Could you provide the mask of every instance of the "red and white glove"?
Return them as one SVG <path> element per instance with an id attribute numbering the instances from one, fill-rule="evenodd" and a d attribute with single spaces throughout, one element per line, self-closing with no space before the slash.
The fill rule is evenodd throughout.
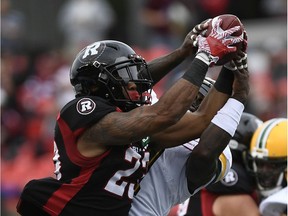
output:
<path id="1" fill-rule="evenodd" d="M 246 70 L 248 69 L 247 60 L 247 56 L 248 38 L 247 33 L 244 29 L 243 36 L 243 44 L 242 49 L 239 54 L 238 52 L 238 57 L 235 59 L 230 61 L 225 64 L 224 63 L 224 67 L 232 71 L 245 69 Z"/>
<path id="2" fill-rule="evenodd" d="M 237 48 L 231 45 L 244 41 L 243 36 L 231 36 L 232 34 L 240 29 L 240 26 L 235 26 L 229 29 L 225 30 L 223 30 L 220 26 L 222 22 L 222 18 L 216 18 L 218 19 L 212 21 L 212 28 L 211 32 L 208 36 L 207 38 L 202 36 L 201 34 L 197 36 L 198 42 L 198 50 L 197 54 L 200 53 L 204 53 L 209 56 L 208 57 L 208 61 L 204 58 L 204 62 L 209 65 L 217 63 L 218 60 L 223 58 L 226 54 L 233 52 L 235 52 Z M 204 57 L 200 55 L 200 61 Z"/>

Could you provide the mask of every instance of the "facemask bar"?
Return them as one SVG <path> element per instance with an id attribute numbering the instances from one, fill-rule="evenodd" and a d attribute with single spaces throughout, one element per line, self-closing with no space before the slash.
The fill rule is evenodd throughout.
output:
<path id="1" fill-rule="evenodd" d="M 141 57 L 137 55 L 132 55 L 128 57 L 130 58 L 122 57 L 117 59 L 115 64 L 107 66 L 102 65 L 97 62 L 94 62 L 94 66 L 99 68 L 102 67 L 102 71 L 99 75 L 99 81 L 106 85 L 110 96 L 114 101 L 131 105 L 131 104 L 138 105 L 148 104 L 151 103 L 151 90 L 153 82 L 149 72 L 149 79 L 143 77 L 139 72 L 143 70 L 147 70 L 147 66 L 145 60 Z M 136 100 L 132 98 L 126 88 L 129 82 L 133 82 L 137 87 L 137 91 L 140 97 Z"/>
<path id="2" fill-rule="evenodd" d="M 281 187 L 282 182 L 284 177 L 284 173 L 287 168 L 285 159 L 261 159 L 253 158 L 249 153 L 247 154 L 246 167 L 247 169 L 256 179 L 257 186 L 259 191 L 262 196 L 266 197 L 270 195 L 272 193 L 277 191 L 282 188 Z M 265 163 L 266 164 L 271 167 L 268 169 L 264 169 Z M 274 172 L 270 173 L 272 172 L 268 170 L 273 170 Z"/>

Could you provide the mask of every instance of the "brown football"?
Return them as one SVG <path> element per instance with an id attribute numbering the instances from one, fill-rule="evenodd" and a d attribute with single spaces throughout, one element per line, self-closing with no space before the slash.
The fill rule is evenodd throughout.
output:
<path id="1" fill-rule="evenodd" d="M 244 26 L 238 17 L 234 15 L 230 14 L 225 14 L 218 16 L 218 17 L 222 19 L 222 22 L 220 26 L 223 30 L 226 30 L 235 26 L 240 26 L 240 29 L 232 34 L 232 36 L 241 36 L 244 30 Z M 236 57 L 238 51 L 242 49 L 243 43 L 242 42 L 232 45 L 237 47 L 237 51 L 226 55 L 215 64 L 217 65 L 222 65 L 226 63 Z M 207 29 L 204 33 L 204 34 L 206 37 L 211 33 L 212 27 L 212 20 L 211 20 Z M 217 17 L 213 18 L 214 19 Z"/>

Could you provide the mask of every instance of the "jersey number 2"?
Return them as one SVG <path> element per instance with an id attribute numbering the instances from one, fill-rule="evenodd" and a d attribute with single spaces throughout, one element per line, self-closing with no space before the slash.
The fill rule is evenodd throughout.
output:
<path id="1" fill-rule="evenodd" d="M 134 183 L 130 183 L 124 180 L 120 180 L 124 177 L 128 177 L 132 175 L 139 168 L 141 164 L 140 160 L 142 156 L 133 150 L 133 149 L 129 148 L 126 151 L 125 156 L 125 160 L 132 163 L 133 159 L 133 158 L 137 160 L 136 161 L 133 168 L 132 168 L 125 170 L 120 170 L 116 172 L 108 182 L 106 186 L 105 185 L 105 190 L 109 191 L 111 193 L 115 194 L 119 196 L 123 196 L 126 188 L 128 188 L 128 196 L 131 200 L 132 199 L 134 194 L 134 188 L 135 184 Z M 149 154 L 145 154 L 145 155 L 142 162 L 143 166 L 146 166 L 149 158 Z"/>

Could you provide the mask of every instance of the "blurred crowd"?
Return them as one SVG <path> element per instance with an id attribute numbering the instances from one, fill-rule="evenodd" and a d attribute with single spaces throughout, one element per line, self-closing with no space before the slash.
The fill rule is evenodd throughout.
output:
<path id="1" fill-rule="evenodd" d="M 232 13 L 238 16 L 248 27 L 247 32 L 250 37 L 257 34 L 249 34 L 249 29 L 253 30 L 264 23 L 264 29 L 273 28 L 274 23 L 267 24 L 267 20 L 280 20 L 282 30 L 287 33 L 286 16 L 287 1 L 282 0 L 242 1 L 220 0 L 202 0 L 184 1 L 178 0 L 141 1 L 137 4 L 132 0 L 126 0 L 121 6 L 120 1 L 90 0 L 66 0 L 59 8 L 56 25 L 61 36 L 57 42 L 58 46 L 31 48 L 27 39 L 27 33 L 33 31 L 27 27 L 29 18 L 27 14 L 18 7 L 14 7 L 12 0 L 1 0 L 1 86 L 0 90 L 1 118 L 1 215 L 15 215 L 15 208 L 20 191 L 28 180 L 48 176 L 53 176 L 53 140 L 54 124 L 57 113 L 63 105 L 74 97 L 74 93 L 70 85 L 69 76 L 69 68 L 74 56 L 81 48 L 94 41 L 105 39 L 113 39 L 122 40 L 130 45 L 148 61 L 156 57 L 167 53 L 179 46 L 187 32 L 196 24 L 207 18 L 226 13 Z M 264 121 L 274 117 L 287 117 L 287 35 L 274 36 L 273 30 L 271 36 L 262 35 L 263 39 L 253 39 L 248 48 L 248 58 L 251 75 L 251 90 L 250 99 L 246 108 L 247 112 L 254 114 Z M 182 66 L 177 68 L 158 84 L 155 89 L 159 96 L 181 75 L 185 65 L 185 61 Z M 207 75 L 216 79 L 218 70 L 216 66 Z M 133 26 L 138 25 L 137 29 L 129 28 L 130 21 Z M 131 21 L 132 14 L 136 14 L 135 21 Z M 133 9 L 136 11 L 126 13 L 122 12 Z M 134 34 L 136 39 L 132 39 Z"/>

